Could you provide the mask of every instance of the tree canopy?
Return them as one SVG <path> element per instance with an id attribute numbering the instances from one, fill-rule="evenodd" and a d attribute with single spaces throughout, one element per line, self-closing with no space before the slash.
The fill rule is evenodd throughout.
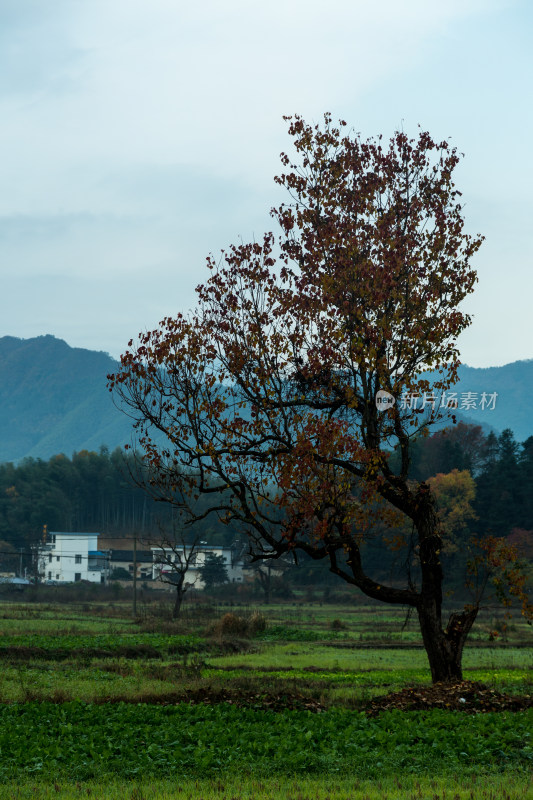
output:
<path id="1" fill-rule="evenodd" d="M 442 530 L 430 484 L 410 477 L 412 441 L 448 412 L 445 393 L 456 378 L 458 363 L 457 338 L 471 320 L 459 307 L 477 279 L 470 262 L 483 240 L 465 233 L 459 192 L 452 179 L 460 154 L 446 141 L 436 143 L 426 131 L 415 140 L 398 131 L 387 144 L 381 138 L 366 141 L 326 115 L 323 125 L 308 126 L 299 116 L 288 119 L 298 161 L 282 153 L 283 173 L 275 180 L 289 191 L 290 202 L 271 211 L 282 233 L 266 233 L 262 241 L 234 245 L 217 261 L 210 257 L 211 277 L 198 288 L 198 307 L 189 314 L 164 319 L 159 329 L 140 335 L 137 345 L 132 342 L 110 384 L 136 421 L 138 441 L 150 470 L 150 485 L 171 501 L 204 494 L 209 497 L 209 512 L 244 525 L 256 558 L 270 558 L 297 551 L 329 561 L 331 571 L 372 598 L 413 607 L 417 611 L 434 681 L 461 678 L 461 652 L 478 606 L 454 613 L 446 625 L 442 619 Z M 408 520 L 413 534 L 405 542 L 406 579 L 404 585 L 376 580 L 365 568 L 362 545 L 378 525 L 398 525 Z M 158 431 L 166 435 L 166 446 L 158 445 Z"/>
<path id="2" fill-rule="evenodd" d="M 207 552 L 203 563 L 199 569 L 200 576 L 206 588 L 210 588 L 214 586 L 228 582 L 229 580 L 226 563 L 224 556 L 209 552 Z"/>

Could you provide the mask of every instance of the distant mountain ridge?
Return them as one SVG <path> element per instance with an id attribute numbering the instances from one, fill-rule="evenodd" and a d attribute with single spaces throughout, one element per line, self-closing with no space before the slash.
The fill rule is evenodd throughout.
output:
<path id="1" fill-rule="evenodd" d="M 71 347 L 65 342 L 49 334 L 30 339 L 0 336 L 0 462 L 17 462 L 26 457 L 47 459 L 59 452 L 71 457 L 73 452 L 83 450 L 98 450 L 103 444 L 111 450 L 131 442 L 131 420 L 117 409 L 107 388 L 106 375 L 116 370 L 117 362 L 106 353 Z M 533 359 L 484 369 L 461 366 L 459 383 L 453 388 L 459 401 L 459 415 L 464 420 L 489 426 L 499 432 L 506 428 L 512 428 L 518 441 L 523 441 L 533 434 L 532 398 L 533 394 Z M 497 394 L 494 410 L 480 409 L 482 393 L 489 395 Z M 469 410 L 460 407 L 467 392 L 477 407 Z"/>
<path id="2" fill-rule="evenodd" d="M 459 369 L 459 381 L 452 389 L 458 393 L 459 411 L 463 420 L 490 426 L 499 432 L 509 427 L 514 433 L 517 441 L 522 442 L 533 435 L 533 359 L 509 363 L 500 367 L 474 368 L 463 364 Z M 476 396 L 477 408 L 469 411 L 461 409 L 461 397 L 469 391 Z M 482 411 L 479 406 L 483 392 L 488 395 L 497 393 L 494 409 L 486 408 Z"/>
<path id="3" fill-rule="evenodd" d="M 106 353 L 70 347 L 67 343 L 50 335 L 25 340 L 7 336 L 0 338 L 0 462 L 18 461 L 26 457 L 47 459 L 60 452 L 70 456 L 75 450 L 98 450 L 101 445 L 107 445 L 112 450 L 131 441 L 131 421 L 113 406 L 112 397 L 106 387 L 106 375 L 116 369 L 116 362 Z"/>

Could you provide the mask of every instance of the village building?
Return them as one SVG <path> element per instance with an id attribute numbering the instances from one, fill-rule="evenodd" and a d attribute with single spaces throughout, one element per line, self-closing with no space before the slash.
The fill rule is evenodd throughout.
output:
<path id="1" fill-rule="evenodd" d="M 40 580 L 56 583 L 68 583 L 84 581 L 95 583 L 107 583 L 109 575 L 109 552 L 98 549 L 98 533 L 73 532 L 48 532 L 44 541 L 39 547 L 38 556 L 38 572 Z"/>
<path id="2" fill-rule="evenodd" d="M 234 546 L 220 546 L 203 543 L 195 546 L 186 573 L 186 582 L 195 588 L 200 590 L 204 588 L 204 583 L 201 576 L 201 570 L 204 565 L 208 554 L 223 557 L 229 583 L 241 583 L 244 578 L 244 562 L 241 549 Z M 160 546 L 151 548 L 153 555 L 153 579 L 162 583 L 172 583 L 171 577 L 174 570 L 168 562 L 172 561 L 177 564 L 175 569 L 179 570 L 180 558 L 180 548 L 165 548 Z M 182 548 L 182 553 L 188 554 L 190 548 Z"/>
<path id="3" fill-rule="evenodd" d="M 110 570 L 112 575 L 113 570 L 122 569 L 129 573 L 132 579 L 134 574 L 134 566 L 136 563 L 137 571 L 137 578 L 144 581 L 153 579 L 153 555 L 151 550 L 143 550 L 139 549 L 135 552 L 133 549 L 125 550 L 123 549 L 119 550 L 114 548 L 110 550 Z"/>

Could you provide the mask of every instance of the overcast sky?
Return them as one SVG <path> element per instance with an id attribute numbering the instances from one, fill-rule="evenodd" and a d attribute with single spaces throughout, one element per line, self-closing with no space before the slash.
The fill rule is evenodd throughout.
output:
<path id="1" fill-rule="evenodd" d="M 296 113 L 317 122 L 328 109 L 366 137 L 382 133 L 388 138 L 398 127 L 415 136 L 419 123 L 437 139 L 448 137 L 466 155 L 457 173 L 469 230 L 488 237 L 475 259 L 480 281 L 467 306 L 475 320 L 461 341 L 462 360 L 472 366 L 496 365 L 533 357 L 531 306 L 533 294 L 532 223 L 533 134 L 532 69 L 533 6 L 529 0 L 383 0 L 372 4 L 367 0 L 261 0 L 207 0 L 194 6 L 181 0 L 0 0 L 0 266 L 0 334 L 25 338 L 50 333 L 75 346 L 121 354 L 130 338 L 194 304 L 194 287 L 206 278 L 205 258 L 241 238 L 259 237 L 272 226 L 268 208 L 283 199 L 272 179 L 279 170 L 279 152 L 291 146 L 282 115 Z"/>

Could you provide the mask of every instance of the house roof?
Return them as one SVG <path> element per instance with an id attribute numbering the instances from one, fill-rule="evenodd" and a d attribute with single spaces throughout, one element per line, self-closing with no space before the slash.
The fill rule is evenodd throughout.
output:
<path id="1" fill-rule="evenodd" d="M 224 545 L 208 545 L 210 544 L 193 545 L 185 544 L 185 549 L 188 550 L 193 549 L 196 551 L 206 551 L 210 552 L 215 551 L 230 551 L 234 550 L 234 546 Z M 160 545 L 152 546 L 150 550 L 173 550 L 174 548 L 168 545 Z M 177 543 L 174 547 L 178 550 L 182 549 L 181 543 Z"/>
<path id="2" fill-rule="evenodd" d="M 134 562 L 134 550 L 118 550 L 112 549 L 110 557 L 111 562 Z M 146 561 L 151 563 L 153 560 L 153 556 L 151 551 L 137 550 L 136 559 L 138 563 Z"/>
<path id="3" fill-rule="evenodd" d="M 51 535 L 58 536 L 66 536 L 70 537 L 75 536 L 92 537 L 96 536 L 97 537 L 101 535 L 100 533 L 96 532 L 67 532 L 49 531 L 48 534 L 50 537 Z"/>

